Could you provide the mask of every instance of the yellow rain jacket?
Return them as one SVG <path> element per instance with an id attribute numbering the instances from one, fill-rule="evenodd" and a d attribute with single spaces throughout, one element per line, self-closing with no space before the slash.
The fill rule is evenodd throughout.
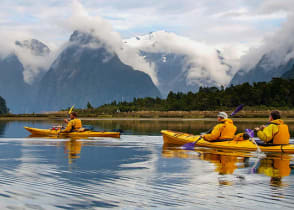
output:
<path id="1" fill-rule="evenodd" d="M 289 133 L 288 126 L 285 124 L 284 124 L 283 120 L 278 119 L 270 122 L 270 124 L 261 131 L 261 130 L 257 132 L 257 136 L 263 141 L 266 143 L 279 144 L 289 144 L 290 135 Z"/>
<path id="2" fill-rule="evenodd" d="M 70 120 L 67 125 L 67 127 L 63 130 L 61 131 L 64 132 L 68 132 L 79 131 L 80 128 L 82 128 L 82 123 L 80 119 L 72 119 L 74 120 Z"/>
<path id="3" fill-rule="evenodd" d="M 230 119 L 223 119 L 220 123 L 215 126 L 210 134 L 208 134 L 204 135 L 204 139 L 208 141 L 212 141 L 229 139 L 233 139 L 236 131 L 237 129 L 235 125 L 234 125 L 232 120 Z"/>

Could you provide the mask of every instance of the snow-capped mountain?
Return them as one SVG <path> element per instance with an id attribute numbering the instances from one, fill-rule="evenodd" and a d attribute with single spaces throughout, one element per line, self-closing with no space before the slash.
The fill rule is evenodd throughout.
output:
<path id="1" fill-rule="evenodd" d="M 126 46 L 136 48 L 139 52 L 155 69 L 157 75 L 158 83 L 157 85 L 163 96 L 166 96 L 170 91 L 177 92 L 182 92 L 197 91 L 200 86 L 217 86 L 226 85 L 230 80 L 233 74 L 231 65 L 227 64 L 225 59 L 220 50 L 215 49 L 214 47 L 179 36 L 173 33 L 162 31 L 158 31 L 142 36 L 137 36 L 123 41 Z"/>
<path id="2" fill-rule="evenodd" d="M 53 63 L 50 69 L 44 76 L 40 83 L 38 96 L 39 106 L 43 110 L 58 110 L 70 106 L 74 104 L 78 107 L 85 107 L 88 102 L 95 106 L 100 105 L 114 101 L 130 101 L 137 97 L 160 97 L 159 91 L 153 83 L 149 75 L 143 72 L 135 70 L 131 67 L 122 63 L 118 56 L 114 52 L 109 52 L 102 41 L 90 33 L 75 31 L 71 36 L 66 48 L 62 51 Z"/>

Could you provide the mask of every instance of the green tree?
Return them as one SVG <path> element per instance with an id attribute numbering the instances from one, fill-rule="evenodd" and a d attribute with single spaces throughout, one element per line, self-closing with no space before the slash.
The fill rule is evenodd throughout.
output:
<path id="1" fill-rule="evenodd" d="M 10 111 L 9 110 L 6 105 L 6 101 L 0 96 L 0 114 L 6 114 Z"/>
<path id="2" fill-rule="evenodd" d="M 93 107 L 89 101 L 87 104 L 87 109 L 93 109 Z"/>

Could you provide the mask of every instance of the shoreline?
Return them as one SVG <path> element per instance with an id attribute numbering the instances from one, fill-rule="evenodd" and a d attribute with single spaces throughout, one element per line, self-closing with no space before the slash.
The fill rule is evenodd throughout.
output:
<path id="1" fill-rule="evenodd" d="M 216 118 L 117 118 L 119 117 L 113 118 L 105 118 L 85 117 L 80 117 L 81 120 L 86 121 L 203 121 L 212 122 L 216 121 Z M 65 118 L 60 118 L 40 117 L 0 117 L 0 121 L 61 121 Z M 257 122 L 255 121 L 261 122 L 265 122 L 269 119 L 267 118 L 231 118 L 236 122 Z M 286 122 L 294 122 L 294 118 L 284 118 L 283 120 Z"/>
<path id="2" fill-rule="evenodd" d="M 111 114 L 107 114 L 103 113 L 101 114 L 87 113 L 79 112 L 79 118 L 83 120 L 89 121 L 98 120 L 111 120 L 115 121 L 120 120 L 141 120 L 149 121 L 153 120 L 162 121 L 216 121 L 216 116 L 219 110 L 215 111 L 147 111 L 127 112 L 123 112 Z M 49 120 L 56 121 L 62 120 L 67 117 L 67 112 L 63 111 L 60 112 L 36 114 L 14 114 L 0 115 L 0 120 L 25 120 Z M 267 121 L 270 110 L 260 110 L 256 111 L 250 110 L 242 110 L 236 114 L 233 118 L 236 121 Z M 281 110 L 282 119 L 286 121 L 294 121 L 294 110 Z M 226 111 L 229 115 L 232 111 Z"/>

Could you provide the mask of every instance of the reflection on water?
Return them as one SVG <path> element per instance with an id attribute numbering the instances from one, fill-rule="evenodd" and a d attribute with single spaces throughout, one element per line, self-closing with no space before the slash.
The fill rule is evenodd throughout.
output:
<path id="1" fill-rule="evenodd" d="M 158 132 L 165 127 L 175 130 L 188 129 L 196 131 L 197 122 L 141 122 L 126 122 L 102 121 L 98 123 L 89 121 L 98 130 L 124 129 L 128 134 L 122 135 L 120 139 L 112 138 L 68 139 L 26 138 L 29 134 L 23 129 L 24 125 L 35 127 L 47 128 L 60 122 L 59 121 L 41 122 L 15 122 L 11 121 L 2 124 L 2 137 L 0 141 L 0 207 L 8 209 L 53 209 L 57 208 L 76 209 L 115 208 L 134 208 L 139 209 L 162 208 L 171 209 L 175 208 L 202 209 L 292 209 L 294 204 L 293 156 L 276 153 L 268 153 L 260 159 L 255 153 L 245 152 L 229 151 L 198 147 L 193 150 L 184 150 L 178 147 L 167 147 L 162 145 L 163 141 Z M 198 122 L 203 125 L 202 130 L 207 129 L 209 122 Z"/>
<path id="2" fill-rule="evenodd" d="M 255 153 L 215 149 L 211 148 L 202 148 L 196 147 L 194 151 L 185 150 L 179 147 L 171 147 L 163 144 L 162 156 L 168 158 L 191 158 L 203 160 L 208 161 L 215 165 L 215 170 L 219 175 L 223 175 L 234 174 L 236 169 L 247 168 L 249 169 L 249 173 L 253 173 L 265 175 L 270 177 L 270 184 L 273 186 L 283 186 L 282 178 L 290 175 L 291 171 L 290 162 L 294 157 L 288 154 L 276 153 L 270 153 L 266 154 L 266 156 L 256 160 L 253 166 L 250 163 L 249 158 L 255 158 Z M 227 182 L 222 180 L 219 184 L 232 184 L 231 182 Z M 244 176 L 238 177 L 244 180 Z"/>
<path id="3" fill-rule="evenodd" d="M 0 121 L 0 137 L 2 137 L 4 133 L 6 125 L 6 122 L 4 121 Z"/>
<path id="4" fill-rule="evenodd" d="M 68 160 L 71 165 L 73 159 L 76 159 L 80 157 L 79 154 L 80 156 L 82 146 L 82 142 L 77 140 L 73 140 L 75 139 L 67 141 L 65 143 L 65 152 L 67 152 L 68 156 Z"/>

